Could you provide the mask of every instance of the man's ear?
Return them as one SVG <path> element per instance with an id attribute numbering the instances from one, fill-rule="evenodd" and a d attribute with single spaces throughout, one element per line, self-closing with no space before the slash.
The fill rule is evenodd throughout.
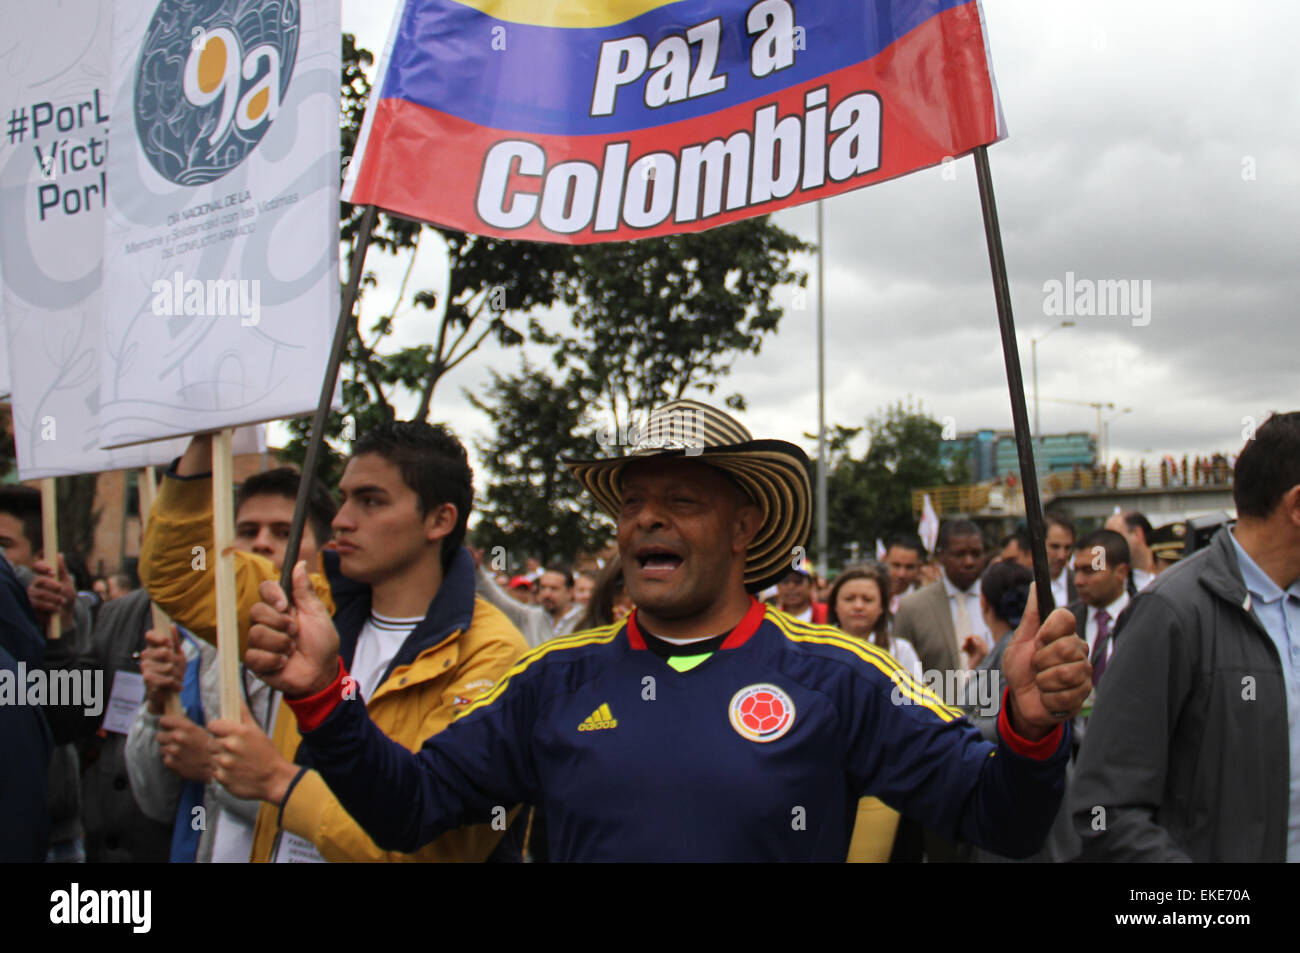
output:
<path id="1" fill-rule="evenodd" d="M 430 542 L 440 541 L 451 533 L 455 528 L 458 517 L 458 512 L 456 506 L 450 503 L 444 503 L 430 509 L 424 518 L 426 540 Z"/>
<path id="2" fill-rule="evenodd" d="M 735 538 L 741 547 L 740 552 L 745 552 L 757 534 L 760 528 L 760 511 L 758 506 L 746 499 L 737 506 L 735 525 L 736 529 Z"/>
<path id="3" fill-rule="evenodd" d="M 1282 507 L 1288 520 L 1295 529 L 1300 530 L 1300 483 L 1285 492 L 1282 497 Z"/>

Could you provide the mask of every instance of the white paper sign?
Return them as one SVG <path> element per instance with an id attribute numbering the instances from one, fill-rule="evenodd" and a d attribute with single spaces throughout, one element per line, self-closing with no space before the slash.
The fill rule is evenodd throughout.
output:
<path id="1" fill-rule="evenodd" d="M 114 674 L 109 700 L 101 726 L 106 731 L 128 734 L 135 720 L 139 708 L 145 697 L 145 686 L 142 674 L 117 669 Z"/>
<path id="2" fill-rule="evenodd" d="M 0 273 L 12 395 L 16 456 L 21 480 L 164 463 L 183 451 L 183 442 L 105 454 L 99 448 L 101 274 L 108 140 L 109 6 L 95 0 L 6 0 L 0 15 Z"/>
<path id="3" fill-rule="evenodd" d="M 338 313 L 339 91 L 341 60 L 339 0 L 209 0 L 116 0 L 109 107 L 116 114 L 106 226 L 101 425 L 101 445 L 112 446 L 299 415 L 315 408 Z"/>
<path id="4" fill-rule="evenodd" d="M 274 859 L 274 863 L 323 863 L 327 862 L 311 842 L 287 831 L 281 831 L 279 844 Z"/>

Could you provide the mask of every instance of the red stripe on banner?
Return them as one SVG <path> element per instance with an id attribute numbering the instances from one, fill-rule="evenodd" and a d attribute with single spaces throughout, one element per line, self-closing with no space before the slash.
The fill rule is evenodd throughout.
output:
<path id="1" fill-rule="evenodd" d="M 488 129 L 418 105 L 392 99 L 379 102 L 351 200 L 462 231 L 504 238 L 581 243 L 641 238 L 701 230 L 859 188 L 938 163 L 998 139 L 995 106 L 976 6 L 972 3 L 935 17 L 872 59 L 765 98 L 694 119 L 619 136 L 561 137 Z M 741 181 L 704 174 L 709 164 L 697 148 L 722 139 L 734 146 Z M 793 164 L 771 163 L 786 141 Z M 722 146 L 715 145 L 712 168 L 722 167 Z"/>

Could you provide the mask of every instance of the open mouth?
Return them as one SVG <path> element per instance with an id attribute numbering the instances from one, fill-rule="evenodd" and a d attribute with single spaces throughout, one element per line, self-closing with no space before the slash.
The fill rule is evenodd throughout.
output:
<path id="1" fill-rule="evenodd" d="M 651 545 L 640 548 L 635 554 L 635 558 L 643 574 L 649 577 L 663 577 L 669 575 L 682 565 L 684 558 L 667 547 Z"/>

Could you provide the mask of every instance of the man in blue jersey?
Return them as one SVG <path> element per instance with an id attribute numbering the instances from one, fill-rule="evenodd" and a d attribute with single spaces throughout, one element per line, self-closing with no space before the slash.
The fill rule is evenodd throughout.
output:
<path id="1" fill-rule="evenodd" d="M 783 441 L 757 440 L 727 414 L 691 400 L 656 408 L 636 447 L 625 457 L 569 463 L 573 473 L 617 523 L 625 586 L 637 608 L 625 621 L 548 642 L 520 660 L 499 684 L 414 755 L 376 730 L 339 660 L 337 634 L 299 566 L 291 606 L 276 583 L 263 584 L 245 663 L 290 699 L 310 761 L 347 810 L 385 848 L 412 851 L 447 829 L 501 815 L 516 803 L 541 805 L 548 818 L 550 856 L 557 860 L 844 860 L 860 796 L 873 795 L 950 839 L 967 840 L 1009 856 L 1025 856 L 1039 847 L 1059 806 L 1068 751 L 1068 723 L 1091 690 L 1090 667 L 1070 613 L 1060 609 L 1040 629 L 1033 601 L 1003 658 L 1007 687 L 996 745 L 917 682 L 886 653 L 827 626 L 805 624 L 758 602 L 751 596 L 783 576 L 807 540 L 812 506 L 805 454 Z"/>

